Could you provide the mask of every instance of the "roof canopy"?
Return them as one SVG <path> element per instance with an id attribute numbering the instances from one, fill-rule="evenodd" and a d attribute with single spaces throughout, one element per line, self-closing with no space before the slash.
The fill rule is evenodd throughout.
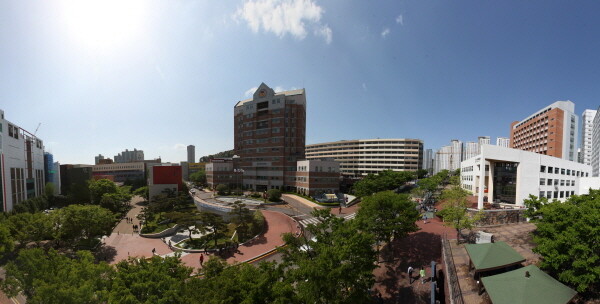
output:
<path id="1" fill-rule="evenodd" d="M 495 242 L 497 243 L 473 244 L 467 244 L 465 247 L 470 258 L 475 268 L 475 272 L 497 269 L 521 263 L 525 261 L 525 258 L 518 253 L 504 242 Z"/>
<path id="2" fill-rule="evenodd" d="M 575 291 L 559 282 L 538 268 L 534 265 L 530 265 L 513 271 L 482 278 L 482 282 L 491 300 L 494 304 L 561 304 L 567 303 L 576 295 Z"/>

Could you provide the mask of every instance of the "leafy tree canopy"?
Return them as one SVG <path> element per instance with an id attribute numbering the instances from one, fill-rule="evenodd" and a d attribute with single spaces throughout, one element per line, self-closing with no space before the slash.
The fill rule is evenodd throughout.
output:
<path id="1" fill-rule="evenodd" d="M 419 214 L 416 208 L 415 203 L 411 201 L 407 194 L 397 194 L 391 191 L 385 192 L 380 192 L 364 198 L 360 208 L 357 213 L 355 220 L 358 228 L 367 231 L 374 235 L 378 241 L 390 241 L 392 236 L 401 237 L 418 230 L 418 228 L 415 223 L 419 218 Z"/>
<path id="2" fill-rule="evenodd" d="M 93 204 L 99 205 L 104 194 L 111 194 L 118 193 L 118 188 L 115 183 L 107 179 L 101 179 L 96 181 L 92 180 L 89 181 L 89 189 L 91 196 Z"/>
<path id="3" fill-rule="evenodd" d="M 59 240 L 69 242 L 74 245 L 81 240 L 87 240 L 104 235 L 110 234 L 113 225 L 115 221 L 115 216 L 111 211 L 99 206 L 91 205 L 71 205 L 56 211 L 51 215 L 57 228 L 55 237 Z"/>
<path id="4" fill-rule="evenodd" d="M 355 194 L 360 197 L 371 195 L 378 192 L 396 189 L 403 185 L 407 182 L 415 178 L 415 173 L 406 171 L 398 172 L 390 170 L 386 170 L 375 174 L 370 174 L 354 184 L 353 189 Z"/>
<path id="5" fill-rule="evenodd" d="M 590 190 L 589 195 L 572 196 L 563 203 L 556 200 L 552 202 L 539 204 L 540 200 L 530 198 L 526 203 L 536 208 L 535 214 L 540 216 L 534 219 L 538 228 L 534 235 L 534 241 L 537 245 L 533 250 L 542 256 L 541 267 L 547 270 L 559 280 L 573 287 L 578 291 L 588 293 L 597 298 L 600 288 L 600 226 L 597 222 L 600 218 L 600 190 Z"/>
<path id="6" fill-rule="evenodd" d="M 460 239 L 460 231 L 463 229 L 472 229 L 475 223 L 481 219 L 483 213 L 479 213 L 473 216 L 469 215 L 467 210 L 468 206 L 467 200 L 468 192 L 459 186 L 453 186 L 452 188 L 444 190 L 441 197 L 444 201 L 443 208 L 438 214 L 443 217 L 445 225 L 450 226 L 456 229 L 458 239 Z"/>

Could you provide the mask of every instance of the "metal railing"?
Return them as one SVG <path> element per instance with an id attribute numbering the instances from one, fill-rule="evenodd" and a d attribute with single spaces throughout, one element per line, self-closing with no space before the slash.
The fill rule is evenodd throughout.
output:
<path id="1" fill-rule="evenodd" d="M 444 258 L 446 269 L 446 275 L 448 283 L 450 295 L 450 303 L 455 304 L 464 304 L 462 293 L 459 282 L 452 255 L 452 251 L 451 247 L 446 235 L 442 236 L 442 250 Z"/>

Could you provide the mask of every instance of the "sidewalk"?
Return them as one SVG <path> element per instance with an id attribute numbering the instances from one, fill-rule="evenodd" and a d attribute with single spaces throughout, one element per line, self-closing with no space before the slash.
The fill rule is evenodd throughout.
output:
<path id="1" fill-rule="evenodd" d="M 321 209 L 325 209 L 326 207 L 319 205 L 311 201 L 296 195 L 290 194 L 282 194 L 282 198 L 284 201 L 287 200 L 291 199 L 295 201 L 303 204 L 307 206 L 307 207 Z"/>

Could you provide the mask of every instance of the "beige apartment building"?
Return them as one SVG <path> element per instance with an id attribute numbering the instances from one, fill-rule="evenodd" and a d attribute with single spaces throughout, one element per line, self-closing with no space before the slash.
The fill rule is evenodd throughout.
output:
<path id="1" fill-rule="evenodd" d="M 330 158 L 334 159 L 340 163 L 340 171 L 344 176 L 359 177 L 372 173 L 377 173 L 385 170 L 402 171 L 415 171 L 423 168 L 423 141 L 418 139 L 361 139 L 357 140 L 346 140 L 306 145 L 306 158 L 311 159 Z"/>

